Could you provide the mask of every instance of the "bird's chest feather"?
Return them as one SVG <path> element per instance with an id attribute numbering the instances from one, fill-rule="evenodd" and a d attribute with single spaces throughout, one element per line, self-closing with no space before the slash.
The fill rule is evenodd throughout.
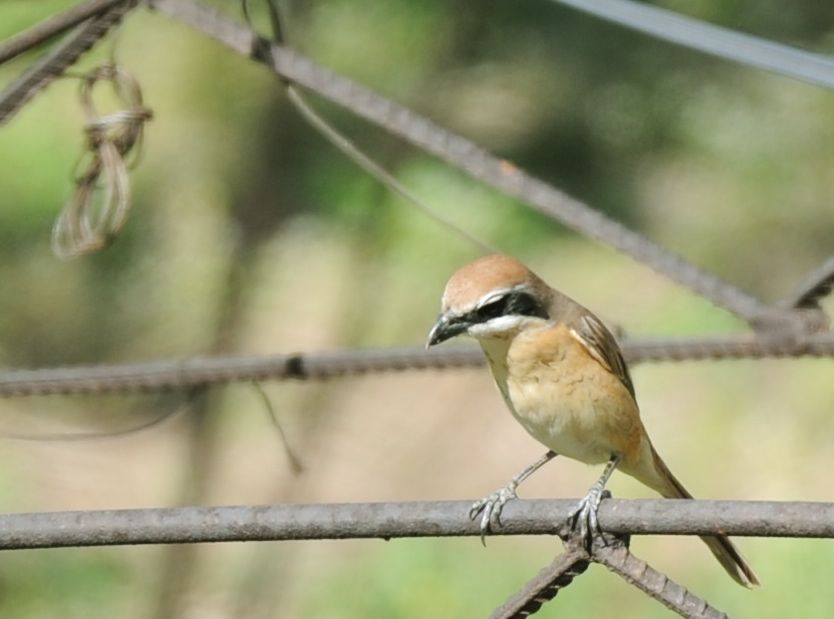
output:
<path id="1" fill-rule="evenodd" d="M 568 333 L 556 333 L 557 337 L 530 339 L 516 338 L 510 342 L 499 342 L 483 346 L 498 387 L 511 413 L 534 438 L 559 454 L 591 464 L 605 462 L 618 447 L 606 439 L 616 427 L 628 421 L 620 399 L 611 396 L 620 392 L 615 379 L 579 347 L 574 345 Z M 631 429 L 623 427 L 627 434 Z"/>

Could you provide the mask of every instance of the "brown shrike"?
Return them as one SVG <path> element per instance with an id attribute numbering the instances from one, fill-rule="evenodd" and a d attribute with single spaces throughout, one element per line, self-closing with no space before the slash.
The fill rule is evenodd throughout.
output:
<path id="1" fill-rule="evenodd" d="M 613 335 L 593 313 L 560 292 L 553 289 L 516 259 L 493 254 L 462 267 L 450 278 L 442 298 L 442 312 L 428 339 L 429 347 L 464 333 L 478 339 L 499 389 L 512 415 L 532 436 L 551 450 L 513 479 L 507 486 L 474 504 L 469 514 L 474 520 L 480 513 L 482 535 L 498 523 L 504 503 L 515 498 L 517 485 L 558 454 L 589 464 L 608 463 L 600 479 L 580 502 L 570 518 L 574 526 L 578 523 L 584 537 L 599 531 L 597 513 L 607 480 L 617 467 L 667 498 L 692 498 L 655 451 L 640 418 L 633 383 L 619 347 Z M 756 576 L 726 535 L 701 537 L 731 577 L 744 586 L 759 585 Z"/>

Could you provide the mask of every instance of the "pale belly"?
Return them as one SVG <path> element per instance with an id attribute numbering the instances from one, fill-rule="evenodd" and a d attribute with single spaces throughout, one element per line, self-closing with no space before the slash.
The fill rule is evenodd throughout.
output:
<path id="1" fill-rule="evenodd" d="M 558 454 L 590 464 L 597 464 L 606 462 L 617 448 L 609 442 L 599 440 L 606 433 L 601 433 L 597 427 L 608 412 L 606 403 L 596 400 L 588 393 L 583 391 L 583 385 L 576 385 L 569 396 L 556 392 L 545 394 L 543 399 L 539 394 L 531 396 L 522 385 L 508 385 L 506 394 L 501 390 L 507 405 L 513 415 L 531 436 Z M 542 390 L 541 385 L 537 385 L 537 390 Z"/>
<path id="2" fill-rule="evenodd" d="M 508 371 L 497 351 L 485 348 L 498 387 L 511 413 L 530 435 L 556 453 L 589 464 L 605 463 L 615 452 L 629 459 L 641 451 L 642 430 L 636 406 L 630 397 L 624 397 L 625 387 L 610 373 L 585 364 L 585 359 L 566 361 L 565 355 L 556 355 L 550 358 L 548 363 L 513 364 L 513 371 Z"/>

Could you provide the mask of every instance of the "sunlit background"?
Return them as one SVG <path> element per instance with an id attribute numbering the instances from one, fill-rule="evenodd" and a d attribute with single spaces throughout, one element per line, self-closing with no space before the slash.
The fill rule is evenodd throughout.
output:
<path id="1" fill-rule="evenodd" d="M 72 190 L 72 173 L 84 144 L 76 79 L 55 82 L 0 132 L 0 366 L 37 367 L 228 354 L 260 354 L 422 344 L 449 274 L 481 251 L 372 181 L 300 120 L 274 75 L 167 18 L 139 8 L 120 29 L 114 55 L 138 79 L 154 116 L 132 178 L 134 202 L 126 228 L 112 247 L 100 254 L 62 262 L 50 250 L 51 226 Z M 769 302 L 790 293 L 803 276 L 834 252 L 834 95 L 817 87 L 739 67 L 633 33 L 543 0 L 442 2 L 438 0 L 295 0 L 288 7 L 288 41 L 317 60 L 486 147 Z M 162 425 L 127 437 L 68 442 L 0 441 L 0 510 L 12 512 L 214 504 L 470 499 L 492 492 L 544 451 L 508 415 L 485 370 L 456 370 L 263 385 L 306 471 L 294 477 L 257 392 L 249 385 L 215 388 L 185 406 L 185 394 L 0 399 L 0 432 L 48 433 L 120 429 L 186 407 Z M 491 539 L 485 550 L 476 539 L 269 543 L 7 552 L 0 557 L 0 615 L 10 618 L 483 617 L 561 551 L 557 540 L 538 537 Z M 833 501 L 834 367 L 830 359 L 641 365 L 633 372 L 644 419 L 661 455 L 697 497 Z M 427 203 L 464 229 L 510 254 L 632 336 L 695 335 L 742 331 L 741 322 L 623 256 L 558 225 L 313 96 L 319 109 Z M 826 540 L 742 539 L 738 543 L 764 584 L 752 593 L 735 585 L 696 538 L 635 538 L 636 553 L 734 617 L 830 617 L 834 543 Z M 828 1 L 668 0 L 656 4 L 732 28 L 824 53 L 834 53 L 834 16 Z M 597 565 L 537 616 L 653 618 L 671 613 Z M 559 458 L 524 485 L 523 497 L 578 497 L 600 472 Z M 2 0 L 0 36 L 6 37 L 73 2 Z M 637 483 L 616 475 L 610 489 L 619 497 L 650 497 Z M 105 61 L 113 48 L 108 41 L 84 58 L 77 70 Z M 35 57 L 31 54 L 0 68 L 5 85 Z M 238 19 L 239 5 L 214 2 Z"/>

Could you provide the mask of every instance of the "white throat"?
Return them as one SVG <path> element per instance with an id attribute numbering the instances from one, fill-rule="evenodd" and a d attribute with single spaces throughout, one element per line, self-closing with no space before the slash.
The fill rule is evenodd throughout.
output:
<path id="1" fill-rule="evenodd" d="M 468 330 L 469 335 L 476 338 L 483 343 L 485 340 L 499 339 L 508 343 L 523 328 L 542 322 L 542 318 L 518 315 L 506 315 L 490 319 L 485 322 L 473 325 Z"/>
<path id="2" fill-rule="evenodd" d="M 514 410 L 509 396 L 507 384 L 508 372 L 507 358 L 508 352 L 511 342 L 511 338 L 486 337 L 478 340 L 481 347 L 486 357 L 495 381 L 504 399 L 511 411 Z"/>

